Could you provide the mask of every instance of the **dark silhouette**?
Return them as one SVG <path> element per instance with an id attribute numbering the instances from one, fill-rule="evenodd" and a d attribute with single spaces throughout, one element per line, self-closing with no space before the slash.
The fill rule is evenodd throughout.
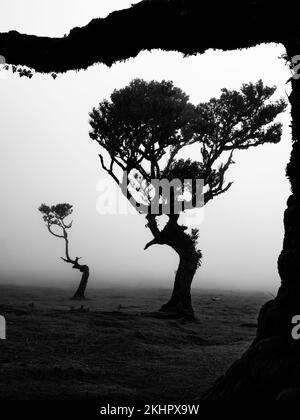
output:
<path id="1" fill-rule="evenodd" d="M 73 206 L 66 203 L 50 206 L 45 205 L 47 204 L 43 204 L 39 207 L 39 211 L 43 214 L 43 220 L 45 221 L 48 231 L 54 236 L 65 240 L 65 258 L 61 257 L 62 260 L 68 263 L 73 264 L 73 268 L 78 270 L 82 273 L 82 277 L 79 286 L 72 299 L 77 300 L 85 300 L 85 293 L 88 281 L 89 275 L 89 268 L 87 265 L 83 265 L 79 264 L 80 257 L 77 257 L 74 259 L 71 258 L 69 252 L 69 241 L 68 234 L 67 230 L 71 228 L 73 222 L 67 223 L 66 224 L 65 219 L 71 215 L 73 211 Z M 60 234 L 54 230 L 52 230 L 56 228 L 60 229 Z"/>
<path id="2" fill-rule="evenodd" d="M 231 0 L 224 2 L 201 2 L 197 0 L 150 0 L 141 2 L 133 7 L 113 13 L 105 19 L 93 19 L 87 26 L 72 29 L 67 38 L 52 38 L 21 34 L 16 31 L 0 34 L 0 52 L 9 64 L 26 65 L 40 72 L 49 73 L 53 71 L 60 73 L 73 69 L 84 69 L 99 61 L 111 65 L 115 62 L 134 57 L 144 49 L 160 48 L 166 51 L 179 51 L 187 55 L 204 52 L 208 49 L 236 50 L 270 42 L 282 43 L 287 51 L 286 60 L 291 63 L 294 56 L 299 55 L 300 47 L 300 32 L 298 15 L 295 11 L 295 1 L 288 0 L 283 4 L 275 4 L 267 1 Z M 209 393 L 210 399 L 265 399 L 274 400 L 280 392 L 287 388 L 300 386 L 300 363 L 299 352 L 294 351 L 290 336 L 292 314 L 300 313 L 300 284 L 299 280 L 300 244 L 299 219 L 300 211 L 300 79 L 291 79 L 292 92 L 289 97 L 292 115 L 292 140 L 293 148 L 287 171 L 292 190 L 285 215 L 285 230 L 283 250 L 279 262 L 279 270 L 282 283 L 276 298 L 269 302 L 262 310 L 258 327 L 259 334 L 255 344 L 257 353 L 247 351 L 245 355 L 248 360 L 236 364 L 235 375 L 232 368 L 216 385 Z M 93 41 L 102 37 L 103 33 L 111 41 L 108 49 L 106 42 L 95 49 Z M 278 348 L 278 339 L 287 347 Z M 291 373 L 287 372 L 288 365 Z"/>
<path id="3" fill-rule="evenodd" d="M 241 150 L 267 143 L 277 143 L 281 137 L 281 123 L 272 123 L 275 117 L 285 109 L 286 105 L 283 100 L 266 104 L 277 88 L 265 87 L 262 82 L 245 84 L 240 92 L 223 89 L 219 99 L 213 98 L 207 103 L 202 103 L 197 106 L 191 104 L 187 95 L 170 81 L 156 82 L 147 82 L 137 79 L 128 86 L 112 93 L 110 102 L 105 100 L 90 112 L 92 130 L 89 136 L 108 152 L 110 162 L 105 164 L 104 155 L 100 155 L 101 167 L 111 175 L 121 188 L 123 193 L 137 209 L 141 213 L 146 214 L 147 224 L 154 238 L 145 246 L 145 250 L 154 244 L 167 245 L 173 248 L 179 257 L 179 265 L 176 275 L 171 299 L 162 307 L 160 311 L 176 313 L 193 319 L 194 315 L 191 300 L 191 284 L 201 259 L 201 251 L 196 249 L 199 230 L 194 228 L 188 234 L 186 226 L 181 226 L 178 222 L 182 210 L 199 207 L 228 190 L 232 184 L 225 181 L 225 173 L 233 162 L 232 158 L 234 150 Z M 189 159 L 177 159 L 178 154 L 186 147 L 197 143 L 203 160 L 199 162 Z M 153 184 L 157 181 L 168 180 L 170 189 L 168 197 L 161 183 L 156 189 Z M 168 220 L 164 228 L 160 229 L 157 220 L 157 215 L 166 215 Z M 199 191 L 198 179 L 203 179 L 206 191 L 204 197 Z M 187 190 L 190 194 L 190 200 L 183 199 L 183 195 Z M 123 173 L 122 180 L 117 175 L 121 169 Z"/>
<path id="4" fill-rule="evenodd" d="M 85 69 L 99 62 L 111 66 L 113 63 L 137 56 L 140 51 L 160 48 L 166 51 L 179 51 L 186 55 L 205 52 L 208 48 L 228 50 L 251 47 L 263 43 L 273 42 L 286 44 L 291 40 L 296 40 L 299 27 L 299 21 L 293 0 L 286 0 L 283 7 L 273 7 L 272 3 L 265 0 L 242 0 L 229 0 L 225 2 L 201 2 L 197 0 L 149 0 L 140 2 L 129 8 L 111 13 L 104 19 L 96 17 L 85 26 L 72 28 L 67 36 L 51 37 L 22 34 L 14 30 L 7 33 L 0 33 L 0 52 L 9 64 L 25 65 L 42 73 L 61 73 L 71 70 Z M 108 41 L 95 48 L 95 40 L 104 38 Z M 222 67 L 220 62 L 220 72 Z"/>

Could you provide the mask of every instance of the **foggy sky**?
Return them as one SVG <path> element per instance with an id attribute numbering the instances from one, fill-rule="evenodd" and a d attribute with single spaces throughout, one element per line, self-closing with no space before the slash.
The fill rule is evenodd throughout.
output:
<path id="1" fill-rule="evenodd" d="M 90 285 L 98 286 L 110 284 L 171 287 L 178 260 L 173 251 L 167 247 L 155 246 L 143 252 L 144 244 L 152 238 L 145 226 L 145 217 L 140 215 L 100 215 L 96 209 L 101 180 L 107 176 L 100 167 L 98 156 L 99 148 L 89 137 L 88 112 L 114 90 L 124 86 L 137 77 L 147 80 L 171 80 L 188 94 L 192 102 L 196 104 L 220 95 L 221 88 L 239 89 L 243 83 L 263 79 L 265 84 L 279 86 L 274 99 L 287 96 L 290 87 L 286 83 L 291 73 L 280 56 L 285 52 L 281 45 L 269 44 L 246 50 L 231 52 L 209 51 L 202 55 L 185 58 L 180 54 L 159 51 L 143 52 L 136 58 L 115 65 L 110 69 L 103 65 L 96 65 L 86 71 L 61 75 L 54 81 L 51 76 L 35 75 L 31 80 L 8 73 L 0 79 L 0 134 L 1 154 L 0 177 L 1 199 L 0 238 L 0 282 L 38 283 L 44 285 L 72 282 L 77 284 L 78 274 L 58 258 L 63 255 L 63 242 L 49 235 L 36 208 L 43 202 L 48 203 L 69 202 L 74 205 L 73 226 L 70 236 L 71 256 L 81 256 L 91 269 Z M 204 207 L 204 220 L 200 227 L 200 247 L 204 256 L 203 263 L 194 280 L 194 287 L 214 287 L 265 290 L 273 292 L 280 282 L 276 266 L 283 239 L 283 213 L 290 189 L 284 174 L 291 147 L 289 110 L 278 119 L 285 124 L 281 144 L 264 146 L 235 154 L 235 161 L 226 178 L 235 182 L 230 190 Z M 73 27 L 87 24 L 93 17 L 105 17 L 110 11 L 130 6 L 134 0 L 54 0 L 47 2 L 28 0 L 1 0 L 0 33 L 13 29 L 39 35 L 62 36 Z M 95 48 L 101 48 L 101 40 L 95 40 Z"/>

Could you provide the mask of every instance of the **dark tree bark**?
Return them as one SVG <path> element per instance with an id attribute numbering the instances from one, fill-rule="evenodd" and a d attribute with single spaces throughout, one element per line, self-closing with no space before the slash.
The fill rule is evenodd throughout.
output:
<path id="1" fill-rule="evenodd" d="M 162 231 L 159 231 L 156 223 L 155 216 L 147 215 L 148 225 L 154 237 L 154 239 L 146 245 L 145 249 L 154 244 L 167 245 L 171 247 L 176 252 L 179 257 L 179 265 L 176 273 L 173 290 L 170 300 L 161 307 L 160 311 L 178 314 L 183 316 L 188 319 L 194 319 L 194 312 L 191 300 L 191 287 L 193 279 L 200 262 L 201 256 L 201 252 L 196 250 L 196 246 L 191 236 L 185 232 L 186 228 L 187 227 L 178 225 L 178 215 L 170 216 L 168 222 Z"/>
<path id="2" fill-rule="evenodd" d="M 70 264 L 73 264 L 73 269 L 75 269 L 79 270 L 82 274 L 81 280 L 79 286 L 77 290 L 72 298 L 74 300 L 84 300 L 85 298 L 85 293 L 88 281 L 89 275 L 89 267 L 86 265 L 82 265 L 78 262 L 80 258 L 76 256 L 75 260 L 71 259 L 69 253 L 69 242 L 67 232 L 65 228 L 64 230 L 65 250 L 66 258 L 62 258 L 62 260 Z"/>
<path id="3" fill-rule="evenodd" d="M 191 285 L 199 263 L 199 256 L 196 250 L 195 245 L 189 235 L 188 236 L 177 223 L 171 223 L 168 227 L 168 236 L 169 234 L 168 245 L 170 246 L 175 250 L 179 257 L 179 265 L 176 273 L 172 295 L 170 299 L 166 304 L 162 306 L 161 311 L 176 312 L 183 315 L 188 318 L 194 318 L 194 312 L 191 300 Z"/>
<path id="4" fill-rule="evenodd" d="M 38 71 L 48 73 L 55 72 L 59 73 L 71 70 L 85 69 L 94 64 L 101 62 L 110 66 L 117 61 L 137 56 L 140 51 L 160 48 L 166 51 L 180 51 L 185 54 L 202 53 L 209 48 L 228 50 L 250 47 L 263 42 L 282 42 L 299 27 L 299 20 L 292 1 L 286 0 L 283 6 L 263 0 L 254 1 L 248 0 L 233 0 L 214 2 L 202 2 L 198 0 L 150 0 L 141 2 L 128 9 L 114 12 L 104 19 L 94 19 L 84 27 L 73 28 L 66 37 L 53 38 L 22 34 L 16 31 L 0 34 L 0 52 L 9 64 L 25 65 Z M 106 40 L 96 46 L 97 40 Z"/>
<path id="5" fill-rule="evenodd" d="M 73 268 L 79 269 L 80 272 L 82 272 L 82 275 L 80 283 L 77 290 L 74 295 L 72 299 L 75 300 L 84 300 L 85 298 L 85 293 L 88 281 L 89 275 L 89 267 L 86 265 L 82 265 L 76 264 L 78 265 L 74 265 Z"/>

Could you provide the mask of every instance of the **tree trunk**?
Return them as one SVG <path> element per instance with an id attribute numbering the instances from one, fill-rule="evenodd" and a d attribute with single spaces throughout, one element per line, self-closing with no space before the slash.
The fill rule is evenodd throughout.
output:
<path id="1" fill-rule="evenodd" d="M 163 305 L 160 311 L 174 313 L 182 315 L 188 319 L 194 319 L 194 312 L 191 300 L 191 284 L 199 264 L 201 257 L 201 252 L 196 250 L 196 243 L 192 236 L 186 233 L 186 227 L 178 225 L 178 215 L 169 216 L 169 220 L 164 229 L 160 232 L 158 231 L 154 216 L 148 216 L 148 226 L 154 235 L 155 239 L 148 244 L 146 248 L 154 244 L 168 245 L 175 250 L 179 257 L 179 265 L 177 270 L 172 294 L 170 299 L 167 303 Z"/>
<path id="2" fill-rule="evenodd" d="M 89 275 L 89 270 L 88 266 L 84 265 L 80 270 L 83 274 L 78 288 L 72 299 L 75 300 L 84 300 L 85 298 L 85 291 L 87 286 Z"/>
<path id="3" fill-rule="evenodd" d="M 194 256 L 193 254 L 188 255 L 185 251 L 182 255 L 179 255 L 179 265 L 176 273 L 172 295 L 170 299 L 167 303 L 163 305 L 160 311 L 167 312 L 175 312 L 183 315 L 187 318 L 192 319 L 194 318 L 194 311 L 192 306 L 191 297 L 191 286 L 197 267 L 198 260 Z"/>

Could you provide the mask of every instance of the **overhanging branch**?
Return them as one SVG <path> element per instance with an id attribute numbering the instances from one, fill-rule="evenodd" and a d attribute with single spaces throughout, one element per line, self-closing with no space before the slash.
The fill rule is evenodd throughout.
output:
<path id="1" fill-rule="evenodd" d="M 22 34 L 15 31 L 0 34 L 0 55 L 4 56 L 7 63 L 27 66 L 39 72 L 48 73 L 56 72 L 61 73 L 71 70 L 86 69 L 96 63 L 103 63 L 109 66 L 118 61 L 134 57 L 141 51 L 161 48 L 167 51 L 179 51 L 186 55 L 198 53 L 202 53 L 209 48 L 226 50 L 250 47 L 265 42 L 284 42 L 290 37 L 294 37 L 299 25 L 293 3 L 287 0 L 283 8 L 280 4 L 270 7 L 269 2 L 245 0 L 229 0 L 225 2 L 218 2 L 217 8 L 214 2 L 201 2 L 197 0 L 150 0 L 141 2 L 128 9 L 114 12 L 104 19 L 94 19 L 84 27 L 72 29 L 67 37 L 53 38 Z"/>

